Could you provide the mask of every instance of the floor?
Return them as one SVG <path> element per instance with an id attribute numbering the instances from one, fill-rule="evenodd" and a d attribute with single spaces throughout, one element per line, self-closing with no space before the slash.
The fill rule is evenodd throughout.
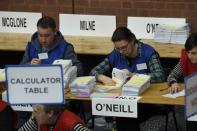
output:
<path id="1" fill-rule="evenodd" d="M 141 123 L 140 127 L 141 131 L 165 131 L 165 116 L 157 115 L 152 117 L 145 122 Z M 185 123 L 184 118 L 184 108 L 181 106 L 176 106 L 175 109 L 177 122 L 179 131 L 186 131 Z M 101 118 L 103 117 L 99 117 L 102 119 L 95 119 L 95 125 L 94 129 L 91 129 L 91 131 L 112 131 L 112 125 L 112 124 L 107 126 L 105 121 L 103 120 L 106 120 Z M 172 113 L 169 113 L 168 126 L 168 131 L 176 131 L 173 118 L 172 115 Z M 92 121 L 89 121 L 89 125 L 91 122 Z M 114 124 L 113 126 L 115 126 L 115 122 Z"/>

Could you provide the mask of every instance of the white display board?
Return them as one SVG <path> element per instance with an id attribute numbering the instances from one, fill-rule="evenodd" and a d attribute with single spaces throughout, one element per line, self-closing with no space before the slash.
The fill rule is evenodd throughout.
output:
<path id="1" fill-rule="evenodd" d="M 132 96 L 134 97 L 119 96 L 121 97 L 113 98 L 92 98 L 92 114 L 95 115 L 109 116 L 124 117 L 128 117 L 137 118 L 137 101 L 141 98 L 139 97 Z"/>
<path id="2" fill-rule="evenodd" d="M 0 32 L 4 32 L 19 33 L 34 33 L 37 29 L 37 22 L 42 16 L 42 14 L 41 13 L 25 12 L 12 12 L 4 11 L 0 11 Z"/>
<path id="3" fill-rule="evenodd" d="M 21 66 L 10 66 L 6 67 L 6 83 L 8 95 L 8 103 L 13 104 L 47 104 L 60 103 L 64 103 L 64 94 L 63 77 L 63 73 L 61 65 L 25 65 Z"/>
<path id="4" fill-rule="evenodd" d="M 61 28 L 59 30 L 61 31 L 63 35 L 84 36 L 112 36 L 113 32 L 116 28 L 116 17 L 114 16 L 95 15 L 86 15 L 68 14 L 61 14 L 59 15 L 60 21 L 59 27 Z"/>
<path id="5" fill-rule="evenodd" d="M 197 114 L 195 115 L 194 115 L 188 118 L 187 121 L 197 121 Z"/>
<path id="6" fill-rule="evenodd" d="M 128 17 L 127 23 L 127 27 L 135 34 L 138 39 L 153 39 L 154 37 L 154 33 L 157 25 L 158 26 L 160 24 L 165 24 L 178 25 L 182 25 L 186 23 L 186 19 L 184 18 L 164 18 L 148 17 Z"/>
<path id="7" fill-rule="evenodd" d="M 185 98 L 185 100 L 186 104 L 185 102 L 186 110 L 186 116 L 187 118 L 197 113 L 197 73 L 195 73 L 191 75 L 187 77 L 186 77 L 184 82 L 185 84 L 186 93 Z"/>

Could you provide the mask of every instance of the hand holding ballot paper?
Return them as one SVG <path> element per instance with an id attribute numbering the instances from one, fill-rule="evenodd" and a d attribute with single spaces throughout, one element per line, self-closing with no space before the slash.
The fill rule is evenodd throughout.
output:
<path id="1" fill-rule="evenodd" d="M 31 60 L 31 64 L 35 65 L 40 64 L 41 64 L 41 60 L 42 59 L 34 58 Z"/>
<path id="2" fill-rule="evenodd" d="M 117 89 L 121 87 L 126 81 L 129 76 L 128 76 L 126 71 L 125 70 L 121 70 L 116 68 L 113 68 L 112 73 L 112 78 L 107 77 L 106 75 L 106 77 L 114 82 L 114 83 L 113 85 L 106 83 L 103 82 L 103 84 L 98 84 L 96 85 L 96 89 L 94 89 L 100 92 L 105 92 L 113 89 Z"/>

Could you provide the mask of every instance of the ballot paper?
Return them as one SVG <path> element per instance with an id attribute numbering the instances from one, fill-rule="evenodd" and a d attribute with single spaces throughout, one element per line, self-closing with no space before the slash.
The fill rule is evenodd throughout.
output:
<path id="1" fill-rule="evenodd" d="M 112 85 L 97 84 L 95 88 L 96 91 L 101 92 L 107 92 L 114 89 L 119 89 L 126 81 L 129 76 L 128 76 L 126 71 L 124 69 L 122 70 L 115 68 L 113 68 L 112 73 L 112 80 L 114 80 L 116 84 L 112 86 Z"/>
<path id="2" fill-rule="evenodd" d="M 112 80 L 113 78 L 118 80 L 123 83 L 127 80 L 128 76 L 125 71 L 126 70 L 122 70 L 115 68 L 113 68 L 112 73 Z"/>
<path id="3" fill-rule="evenodd" d="M 75 79 L 76 79 L 77 75 L 77 67 L 75 66 L 70 66 L 72 67 L 68 68 L 64 75 L 64 87 L 67 88 L 71 82 Z"/>
<path id="4" fill-rule="evenodd" d="M 187 41 L 186 40 L 188 37 L 190 33 L 190 28 L 189 24 L 184 24 L 180 25 L 174 24 L 169 25 L 163 24 L 161 24 L 157 26 L 154 34 L 154 40 L 155 42 L 166 43 L 183 44 Z"/>
<path id="5" fill-rule="evenodd" d="M 58 59 L 54 61 L 53 64 L 58 64 L 62 65 L 63 71 L 64 69 L 64 75 L 68 69 L 72 66 L 72 60 L 71 60 Z"/>
<path id="6" fill-rule="evenodd" d="M 122 88 L 122 95 L 130 96 L 131 94 L 131 96 L 135 95 L 137 96 L 144 92 L 144 91 L 150 87 L 150 78 L 152 78 L 148 75 L 142 74 L 135 74 L 135 75 L 131 77 L 131 79 L 124 84 Z"/>
<path id="7" fill-rule="evenodd" d="M 48 59 L 48 53 L 40 53 L 39 52 L 38 57 L 40 60 L 44 59 Z"/>
<path id="8" fill-rule="evenodd" d="M 82 77 L 78 77 L 71 82 L 71 84 L 69 84 L 69 87 L 72 93 L 79 97 L 88 97 L 92 92 L 95 86 L 96 82 L 96 80 L 94 76 L 80 76 Z"/>
<path id="9" fill-rule="evenodd" d="M 181 96 L 185 96 L 185 90 L 183 89 L 182 91 L 175 93 L 171 94 L 173 93 L 170 93 L 163 95 L 162 96 L 170 98 L 174 98 L 174 99 Z"/>

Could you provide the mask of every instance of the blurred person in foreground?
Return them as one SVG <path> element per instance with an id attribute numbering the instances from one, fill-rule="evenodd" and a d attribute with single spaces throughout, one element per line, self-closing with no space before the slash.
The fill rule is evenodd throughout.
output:
<path id="1" fill-rule="evenodd" d="M 49 104 L 50 105 L 35 105 L 33 106 L 33 110 L 32 117 L 21 127 L 20 127 L 18 131 L 90 131 L 85 125 L 83 121 L 78 116 L 71 112 L 66 109 L 64 105 L 52 104 L 53 105 Z"/>
<path id="2" fill-rule="evenodd" d="M 184 78 L 192 74 L 193 73 L 197 72 L 197 33 L 192 33 L 188 38 L 186 41 L 184 50 L 182 48 L 180 60 L 174 68 L 168 77 L 167 81 L 169 86 L 169 90 L 171 93 L 175 93 L 181 91 L 181 85 L 177 82 L 179 82 L 179 78 L 184 77 Z M 186 126 L 188 131 L 196 131 L 197 127 L 197 122 L 187 121 L 186 122 Z"/>

